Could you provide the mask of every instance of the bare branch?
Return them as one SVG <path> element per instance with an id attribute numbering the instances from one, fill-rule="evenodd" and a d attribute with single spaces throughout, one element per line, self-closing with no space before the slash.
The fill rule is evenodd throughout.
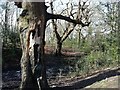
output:
<path id="1" fill-rule="evenodd" d="M 66 41 L 66 39 L 71 33 L 74 29 L 76 25 L 73 25 L 75 26 L 71 29 L 67 30 L 68 33 L 65 33 L 62 37 L 61 41 L 62 43 L 65 39 Z"/>
<path id="2" fill-rule="evenodd" d="M 90 22 L 86 23 L 84 23 L 80 20 L 81 21 L 72 19 L 69 17 L 57 14 L 53 14 L 47 13 L 47 20 L 52 19 L 60 19 L 65 20 L 72 23 L 77 24 L 81 24 L 82 27 L 89 26 Z"/>
<path id="3" fill-rule="evenodd" d="M 52 19 L 53 28 L 55 33 L 56 37 L 58 40 L 61 39 L 61 38 L 57 30 L 57 25 L 54 19 Z M 51 9 L 52 14 L 53 12 L 53 2 L 50 3 Z"/>

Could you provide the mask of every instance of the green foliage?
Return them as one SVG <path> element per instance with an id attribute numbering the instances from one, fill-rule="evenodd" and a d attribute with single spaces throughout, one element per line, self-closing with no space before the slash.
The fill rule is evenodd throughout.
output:
<path id="1" fill-rule="evenodd" d="M 19 33 L 17 32 L 11 31 L 9 30 L 5 32 L 2 32 L 3 44 L 3 48 L 16 48 L 20 47 L 20 42 Z"/>
<path id="2" fill-rule="evenodd" d="M 20 42 L 19 33 L 18 33 L 11 31 L 9 34 L 9 38 L 8 36 L 9 40 L 9 44 L 11 48 L 16 48 L 20 47 Z"/>
<path id="3" fill-rule="evenodd" d="M 84 42 L 85 43 L 81 43 L 81 47 L 77 47 L 77 39 L 68 39 L 65 41 L 63 46 L 66 46 L 77 51 L 86 53 L 87 54 L 80 57 L 82 58 L 77 58 L 77 56 L 75 60 L 69 60 L 65 62 L 69 64 L 68 65 L 72 66 L 74 71 L 73 73 L 76 75 L 86 74 L 96 71 L 94 70 L 98 70 L 110 67 L 114 67 L 118 66 L 118 52 L 117 39 L 117 35 L 116 37 L 115 33 L 110 33 L 106 34 L 102 33 L 102 34 L 98 32 L 97 35 L 93 36 L 91 36 L 85 39 Z"/>
<path id="4" fill-rule="evenodd" d="M 3 47 L 2 50 L 3 48 L 2 53 L 2 57 L 3 69 L 6 67 L 7 63 L 12 62 L 14 62 L 15 63 L 19 61 L 21 57 L 21 55 L 22 51 L 21 53 L 20 43 L 19 34 L 15 32 L 11 31 L 9 31 L 9 33 L 7 37 L 7 41 L 4 40 L 6 38 L 3 38 Z"/>
<path id="5" fill-rule="evenodd" d="M 76 38 L 72 39 L 68 39 L 70 38 L 66 39 L 63 43 L 63 48 L 67 48 L 66 47 L 74 50 L 78 50 L 77 46 L 78 48 L 77 39 Z"/>

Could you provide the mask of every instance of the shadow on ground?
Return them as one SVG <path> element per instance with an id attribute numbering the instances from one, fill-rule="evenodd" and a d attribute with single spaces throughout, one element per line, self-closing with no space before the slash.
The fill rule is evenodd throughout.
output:
<path id="1" fill-rule="evenodd" d="M 87 78 L 83 80 L 78 80 L 77 82 L 71 83 L 73 84 L 69 86 L 59 87 L 55 87 L 48 90 L 73 90 L 78 89 L 76 90 L 80 89 L 85 88 L 85 87 L 90 85 L 94 83 L 105 79 L 111 77 L 120 75 L 120 68 L 117 69 L 108 71 L 106 71 L 101 73 L 97 75 L 92 76 L 89 78 Z"/>
<path id="2" fill-rule="evenodd" d="M 120 68 L 116 68 L 118 69 L 104 71 L 95 75 L 93 75 L 93 76 L 82 79 L 79 80 L 79 79 L 76 81 L 72 81 L 71 85 L 67 86 L 57 87 L 46 89 L 44 90 L 76 90 L 77 88 L 77 90 L 85 88 L 85 87 L 90 85 L 94 83 L 105 79 L 110 77 L 119 76 L 120 74 Z M 18 86 L 15 87 L 4 88 L 1 90 L 7 90 L 5 89 L 10 90 L 20 90 L 16 88 L 18 88 Z"/>

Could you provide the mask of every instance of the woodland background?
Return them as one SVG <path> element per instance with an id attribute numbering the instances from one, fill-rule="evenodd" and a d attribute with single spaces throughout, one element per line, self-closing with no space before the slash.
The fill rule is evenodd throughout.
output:
<path id="1" fill-rule="evenodd" d="M 63 0 L 54 0 L 53 3 L 46 2 L 46 5 L 48 5 L 48 12 L 56 14 L 61 14 L 67 16 L 73 15 L 73 19 L 78 17 L 73 14 L 77 13 L 80 18 L 84 21 L 88 20 L 89 21 L 91 22 L 89 26 L 83 27 L 79 25 L 74 26 L 73 24 L 62 20 L 52 20 L 47 23 L 46 36 L 46 42 L 45 49 L 46 55 L 47 69 L 48 79 L 50 84 L 53 85 L 54 78 L 56 78 L 56 80 L 62 80 L 62 78 L 71 78 L 79 76 L 83 76 L 95 73 L 95 71 L 103 70 L 107 68 L 114 68 L 118 67 L 119 63 L 119 54 L 120 56 L 119 45 L 120 41 L 119 36 L 120 30 L 119 32 L 118 13 L 118 1 L 100 2 L 96 3 L 88 0 L 89 1 L 81 1 L 80 4 L 82 8 L 80 8 L 81 13 L 77 11 L 78 9 L 78 5 L 77 0 L 61 1 Z M 21 48 L 19 34 L 17 19 L 19 16 L 22 10 L 17 8 L 14 4 L 13 2 L 0 2 L 0 37 L 2 37 L 2 44 L 3 42 L 2 51 L 2 64 L 3 72 L 14 71 L 15 69 L 15 73 L 20 70 L 20 64 L 21 52 L 22 54 Z M 62 46 L 60 52 L 56 52 L 56 51 L 59 47 L 57 46 L 61 43 L 57 43 L 58 40 L 60 40 L 62 44 Z M 58 83 L 60 82 L 55 81 Z"/>

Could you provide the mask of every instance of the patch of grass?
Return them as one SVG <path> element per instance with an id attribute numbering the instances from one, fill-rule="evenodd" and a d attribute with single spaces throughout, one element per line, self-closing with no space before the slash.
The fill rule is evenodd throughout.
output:
<path id="1" fill-rule="evenodd" d="M 70 74 L 73 75 L 77 75 L 75 76 L 80 75 L 84 75 L 88 74 L 97 70 L 100 70 L 104 68 L 112 67 L 116 67 L 118 64 L 117 54 L 111 53 L 110 52 L 110 51 L 105 52 L 99 51 L 91 51 L 90 54 L 89 54 L 84 57 L 80 58 L 74 62 L 73 68 L 74 70 L 75 71 Z"/>

